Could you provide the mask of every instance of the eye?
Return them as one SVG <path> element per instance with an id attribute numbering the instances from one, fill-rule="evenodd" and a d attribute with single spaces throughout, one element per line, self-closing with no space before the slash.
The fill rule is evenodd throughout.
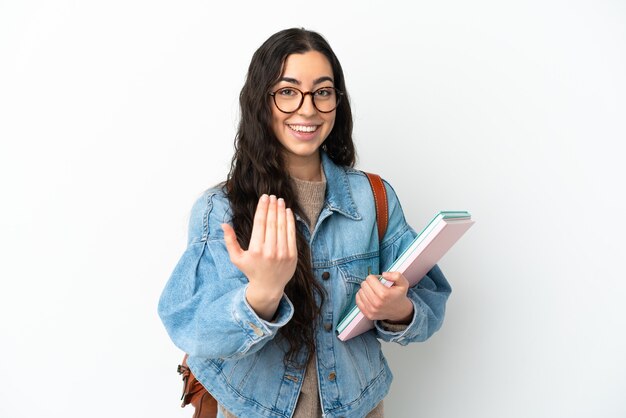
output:
<path id="1" fill-rule="evenodd" d="M 331 97 L 334 93 L 334 89 L 332 88 L 321 88 L 317 90 L 316 89 L 315 94 L 316 96 L 322 98 L 327 98 Z"/>
<path id="2" fill-rule="evenodd" d="M 276 94 L 285 97 L 293 97 L 298 95 L 299 94 L 298 91 L 292 88 L 281 88 Z"/>

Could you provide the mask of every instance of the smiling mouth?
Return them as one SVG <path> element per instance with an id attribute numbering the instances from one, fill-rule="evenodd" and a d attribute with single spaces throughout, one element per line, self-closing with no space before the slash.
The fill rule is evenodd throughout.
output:
<path id="1" fill-rule="evenodd" d="M 294 131 L 304 133 L 310 133 L 314 132 L 318 129 L 320 125 L 288 125 L 289 128 Z"/>

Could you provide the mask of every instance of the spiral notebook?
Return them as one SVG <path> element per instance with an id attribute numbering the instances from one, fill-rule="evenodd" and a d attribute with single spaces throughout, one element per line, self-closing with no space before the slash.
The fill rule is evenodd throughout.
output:
<path id="1" fill-rule="evenodd" d="M 435 215 L 429 223 L 417 236 L 409 246 L 386 271 L 392 272 L 397 271 L 402 273 L 412 286 L 418 283 L 435 265 L 458 240 L 474 223 L 469 212 L 463 211 L 441 211 Z M 366 318 L 353 301 L 337 326 L 338 339 L 345 341 L 371 329 L 374 328 L 374 322 Z M 386 280 L 381 277 L 381 283 L 388 287 L 393 286 L 392 282 Z"/>

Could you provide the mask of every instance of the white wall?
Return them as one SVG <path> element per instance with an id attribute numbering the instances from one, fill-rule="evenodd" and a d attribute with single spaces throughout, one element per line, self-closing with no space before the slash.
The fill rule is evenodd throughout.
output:
<path id="1" fill-rule="evenodd" d="M 395 186 L 410 222 L 418 229 L 439 209 L 470 209 L 477 223 L 440 264 L 454 287 L 444 328 L 426 343 L 406 347 L 384 346 L 396 378 L 386 404 L 388 417 L 626 417 L 626 279 L 623 268 L 625 224 L 623 143 L 626 139 L 626 3 L 619 1 L 480 1 L 412 2 L 412 11 L 396 2 L 351 1 L 298 4 L 283 2 L 234 3 L 141 1 L 5 1 L 0 2 L 0 249 L 0 417 L 184 417 L 192 412 L 178 408 L 180 382 L 174 370 L 182 354 L 171 344 L 156 314 L 157 298 L 185 245 L 187 215 L 198 193 L 226 177 L 237 116 L 237 99 L 252 52 L 271 34 L 286 27 L 303 26 L 324 33 L 342 61 L 352 97 L 360 168 L 380 173 Z"/>

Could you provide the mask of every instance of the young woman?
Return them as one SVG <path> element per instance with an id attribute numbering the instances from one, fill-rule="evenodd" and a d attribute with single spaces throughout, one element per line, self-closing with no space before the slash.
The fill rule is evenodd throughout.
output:
<path id="1" fill-rule="evenodd" d="M 392 377 L 378 340 L 403 344 L 426 340 L 441 326 L 450 287 L 440 270 L 436 266 L 413 288 L 400 273 L 382 273 L 383 277 L 395 283 L 390 289 L 382 285 L 375 274 L 391 264 L 417 235 L 406 222 L 394 190 L 385 182 L 388 199 L 388 228 L 379 244 L 374 198 L 366 175 L 354 169 L 355 153 L 352 137 L 352 116 L 341 65 L 325 39 L 317 33 L 301 29 L 288 29 L 274 34 L 254 53 L 240 97 L 241 117 L 235 141 L 236 149 L 226 183 L 206 191 L 193 207 L 190 220 L 188 246 L 166 286 L 159 302 L 159 314 L 173 342 L 189 355 L 188 364 L 195 376 L 219 402 L 219 417 L 383 417 L 383 398 L 388 392 Z M 338 340 L 334 329 L 353 296 L 364 315 L 375 322 L 375 328 L 345 342 Z"/>

